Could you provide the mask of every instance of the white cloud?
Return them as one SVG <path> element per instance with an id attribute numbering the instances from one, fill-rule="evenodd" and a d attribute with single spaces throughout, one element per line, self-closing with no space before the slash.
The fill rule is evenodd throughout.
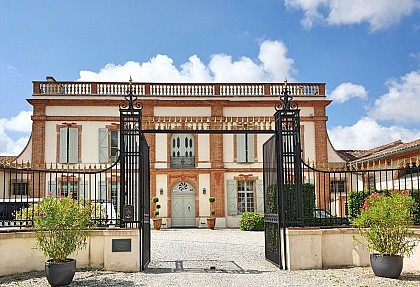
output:
<path id="1" fill-rule="evenodd" d="M 8 119 L 4 118 L 0 118 L 0 155 L 18 155 L 23 150 L 27 143 L 29 139 L 29 134 L 31 130 L 31 118 L 32 112 L 28 111 L 22 111 L 15 117 Z M 17 132 L 21 136 L 15 139 L 8 134 L 11 132 Z M 20 134 L 23 133 L 23 135 Z"/>
<path id="2" fill-rule="evenodd" d="M 343 103 L 347 101 L 352 98 L 358 97 L 359 98 L 365 99 L 368 97 L 368 93 L 364 87 L 360 85 L 358 85 L 351 83 L 342 83 L 333 90 L 329 97 L 333 100 L 338 103 Z"/>
<path id="3" fill-rule="evenodd" d="M 420 52 L 416 52 L 416 53 L 413 52 L 409 54 L 409 58 L 413 60 L 413 61 L 416 65 L 420 65 Z"/>
<path id="4" fill-rule="evenodd" d="M 368 115 L 374 119 L 389 120 L 393 120 L 399 122 L 406 122 L 411 121 L 420 122 L 420 71 L 413 71 L 401 77 L 400 81 L 394 80 L 387 81 L 388 92 L 376 100 L 373 108 L 369 111 Z"/>
<path id="5" fill-rule="evenodd" d="M 346 25 L 359 24 L 365 22 L 369 24 L 371 32 L 387 28 L 399 22 L 402 17 L 409 15 L 420 9 L 420 0 L 402 0 L 398 1 L 392 0 L 353 0 L 349 1 L 343 0 L 285 0 L 285 7 L 304 10 L 304 17 L 301 22 L 305 28 L 310 28 L 314 25 L 321 22 L 331 25 Z"/>
<path id="6" fill-rule="evenodd" d="M 328 130 L 330 140 L 335 148 L 339 150 L 344 149 L 369 149 L 398 140 L 402 140 L 404 142 L 408 142 L 420 138 L 420 130 L 411 130 L 395 125 L 388 127 L 382 126 L 373 119 L 366 117 L 361 119 L 352 126 L 338 126 Z"/>
<path id="7" fill-rule="evenodd" d="M 32 117 L 32 111 L 22 111 L 15 117 L 13 117 L 9 119 L 1 118 L 0 119 L 0 126 L 1 126 L 6 130 L 14 132 L 20 132 L 27 133 L 31 132 L 32 126 L 31 115 Z"/>
<path id="8" fill-rule="evenodd" d="M 293 81 L 292 75 L 294 72 L 293 66 L 294 60 L 290 58 L 287 58 L 287 53 L 288 49 L 284 43 L 277 41 L 271 41 L 267 40 L 262 42 L 260 46 L 260 52 L 258 57 L 262 64 L 263 68 L 267 73 L 267 81 L 280 81 L 285 79 L 283 78 L 287 78 L 291 81 Z"/>
<path id="9" fill-rule="evenodd" d="M 210 61 L 207 66 L 195 55 L 191 56 L 186 63 L 182 64 L 179 69 L 173 64 L 173 60 L 169 56 L 159 54 L 148 61 L 143 63 L 131 61 L 121 65 L 108 64 L 97 73 L 90 71 L 81 71 L 79 81 L 127 81 L 131 75 L 133 81 L 154 82 L 262 82 L 283 81 L 286 77 L 293 82 L 293 66 L 294 60 L 287 57 L 287 48 L 282 42 L 267 40 L 260 43 L 260 49 L 257 61 L 247 57 L 242 57 L 235 62 L 230 55 L 220 54 L 215 54 L 210 57 Z"/>

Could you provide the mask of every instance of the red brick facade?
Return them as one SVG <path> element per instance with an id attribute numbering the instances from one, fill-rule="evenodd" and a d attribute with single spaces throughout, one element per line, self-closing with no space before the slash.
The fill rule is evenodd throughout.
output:
<path id="1" fill-rule="evenodd" d="M 199 179 L 201 174 L 209 175 L 209 195 L 217 198 L 212 207 L 216 212 L 216 217 L 226 217 L 226 180 L 234 179 L 231 174 L 236 174 L 235 179 L 257 180 L 262 178 L 262 171 L 261 164 L 258 160 L 259 149 L 257 136 L 254 137 L 254 164 L 236 165 L 236 136 L 232 136 L 233 144 L 233 162 L 227 162 L 232 166 L 227 169 L 224 154 L 224 134 L 208 134 L 210 166 L 205 168 L 197 168 L 201 164 L 207 164 L 199 159 L 198 135 L 192 131 L 194 142 L 195 164 L 196 168 L 179 169 L 163 168 L 156 169 L 156 157 L 160 143 L 156 143 L 156 136 L 152 134 L 146 134 L 146 139 L 150 148 L 150 181 L 151 197 L 160 195 L 156 194 L 157 188 L 163 188 L 167 191 L 166 214 L 169 219 L 171 215 L 171 200 L 170 191 L 173 186 L 181 181 L 185 181 L 193 186 L 196 196 L 195 213 L 196 217 L 202 216 L 205 212 L 200 210 L 200 198 L 203 199 L 202 192 L 202 184 Z M 81 152 L 88 143 L 84 142 L 82 136 L 82 128 L 85 123 L 108 122 L 105 126 L 109 127 L 113 123 L 118 123 L 114 127 L 119 124 L 118 109 L 119 105 L 124 99 L 122 94 L 115 95 L 106 93 L 100 86 L 109 84 L 91 83 L 90 95 L 82 94 L 82 98 L 76 93 L 60 98 L 66 91 L 63 87 L 70 83 L 64 84 L 53 89 L 53 97 L 43 93 L 43 89 L 49 88 L 49 84 L 55 86 L 55 82 L 40 83 L 34 82 L 34 98 L 28 101 L 34 106 L 32 142 L 32 164 L 44 164 L 46 156 L 45 143 L 46 122 L 55 122 L 57 130 L 65 123 L 78 123 L 75 127 L 79 128 L 79 163 L 85 163 Z M 234 93 L 256 92 L 251 86 L 239 89 L 240 84 L 228 84 L 228 89 L 222 84 L 210 84 L 206 86 L 213 87 L 214 96 L 187 96 L 159 95 L 151 96 L 153 89 L 150 84 L 144 84 L 144 96 L 139 97 L 138 101 L 142 102 L 143 129 L 148 129 L 151 121 L 155 119 L 155 107 L 203 107 L 210 108 L 210 118 L 216 119 L 225 117 L 225 109 L 234 108 L 240 108 L 252 110 L 257 107 L 272 107 L 272 114 L 260 115 L 272 123 L 275 111 L 274 107 L 278 102 L 278 93 L 274 96 L 269 96 L 280 86 L 273 84 L 261 84 L 264 95 L 235 95 L 231 96 L 222 94 L 227 92 Z M 317 164 L 328 163 L 327 145 L 328 145 L 325 108 L 331 102 L 325 99 L 325 89 L 324 84 L 300 84 L 316 87 L 315 92 L 309 95 L 299 96 L 298 102 L 299 108 L 313 108 L 313 114 L 301 117 L 302 144 L 311 143 L 311 139 L 304 138 L 303 133 L 305 123 L 314 123 L 314 130 L 315 160 Z M 46 115 L 46 106 L 51 107 L 92 107 L 92 115 Z M 95 107 L 115 107 L 115 113 L 99 116 L 95 115 Z M 167 135 L 166 162 L 169 166 L 171 156 L 169 144 L 172 134 L 169 129 Z M 157 186 L 157 177 L 160 173 L 167 175 L 166 187 Z M 196 88 L 193 84 L 174 84 L 174 89 L 183 85 L 192 90 Z M 222 121 L 214 121 L 213 129 L 222 129 Z M 56 153 L 58 158 L 59 136 L 57 136 L 57 148 Z M 189 116 L 192 121 L 199 117 Z M 243 113 L 242 118 L 247 118 L 247 114 Z M 229 173 L 230 179 L 225 175 Z"/>

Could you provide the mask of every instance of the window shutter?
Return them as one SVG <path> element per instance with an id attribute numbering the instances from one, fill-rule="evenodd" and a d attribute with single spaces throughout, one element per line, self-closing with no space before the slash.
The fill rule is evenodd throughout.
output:
<path id="1" fill-rule="evenodd" d="M 57 197 L 57 185 L 56 181 L 48 181 L 47 190 L 47 194 L 48 196 L 51 192 L 51 196 L 56 197 Z"/>
<path id="2" fill-rule="evenodd" d="M 79 198 L 89 199 L 90 198 L 89 193 L 88 186 L 88 182 L 84 181 L 80 181 L 82 182 L 79 182 Z"/>
<path id="3" fill-rule="evenodd" d="M 246 149 L 245 142 L 245 134 L 237 134 L 236 137 L 236 156 L 237 162 L 241 163 L 246 162 L 246 152 L 245 147 Z"/>
<path id="4" fill-rule="evenodd" d="M 59 163 L 66 163 L 68 162 L 67 155 L 67 128 L 60 128 L 60 138 L 59 159 Z"/>
<path id="5" fill-rule="evenodd" d="M 253 162 L 255 161 L 254 157 L 254 134 L 249 134 L 247 135 L 248 143 L 248 148 L 247 152 L 248 158 L 248 162 Z"/>
<path id="6" fill-rule="evenodd" d="M 78 129 L 76 128 L 69 128 L 69 148 L 68 163 L 78 163 Z"/>
<path id="7" fill-rule="evenodd" d="M 237 215 L 238 210 L 237 209 L 237 190 L 236 181 L 234 180 L 227 180 L 227 196 L 228 214 L 231 215 Z"/>
<path id="8" fill-rule="evenodd" d="M 100 181 L 100 188 L 97 200 L 100 201 L 105 201 L 107 197 L 106 194 L 107 196 L 107 182 L 105 181 Z"/>
<path id="9" fill-rule="evenodd" d="M 256 211 L 259 212 L 264 213 L 264 194 L 263 181 L 261 180 L 257 180 L 256 183 Z"/>
<path id="10" fill-rule="evenodd" d="M 107 163 L 109 158 L 108 136 L 108 129 L 106 128 L 99 128 L 99 162 L 102 163 Z"/>

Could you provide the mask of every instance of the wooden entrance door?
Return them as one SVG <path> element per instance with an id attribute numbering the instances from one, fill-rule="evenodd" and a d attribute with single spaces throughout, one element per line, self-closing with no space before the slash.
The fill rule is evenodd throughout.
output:
<path id="1" fill-rule="evenodd" d="M 172 190 L 171 199 L 171 215 L 172 213 L 171 223 L 172 227 L 196 227 L 195 206 L 195 193 L 190 184 L 183 182 L 176 186 L 177 188 Z"/>

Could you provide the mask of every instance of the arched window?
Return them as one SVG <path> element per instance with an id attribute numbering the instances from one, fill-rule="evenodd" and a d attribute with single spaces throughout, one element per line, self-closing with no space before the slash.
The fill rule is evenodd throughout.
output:
<path id="1" fill-rule="evenodd" d="M 190 168 L 195 167 L 194 142 L 193 134 L 173 134 L 171 140 L 171 168 Z"/>

